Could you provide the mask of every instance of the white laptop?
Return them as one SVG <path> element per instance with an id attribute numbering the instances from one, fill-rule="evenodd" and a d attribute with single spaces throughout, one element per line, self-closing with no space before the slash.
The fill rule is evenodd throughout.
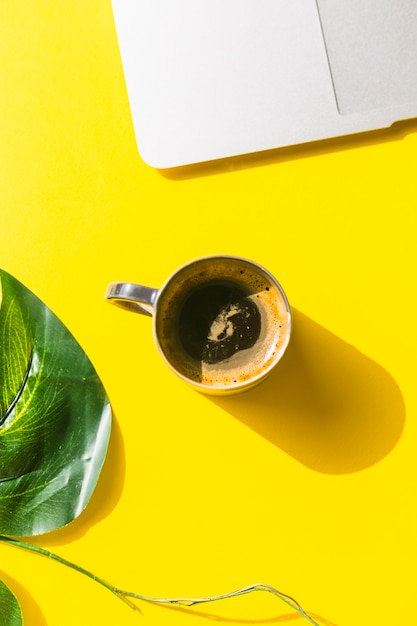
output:
<path id="1" fill-rule="evenodd" d="M 139 152 L 147 163 L 158 168 L 166 168 L 281 147 L 391 126 L 395 121 L 417 117 L 417 0 L 111 0 L 132 116 Z"/>

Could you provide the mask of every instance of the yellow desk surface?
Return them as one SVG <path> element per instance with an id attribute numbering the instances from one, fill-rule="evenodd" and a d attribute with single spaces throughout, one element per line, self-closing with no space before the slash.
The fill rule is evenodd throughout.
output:
<path id="1" fill-rule="evenodd" d="M 256 582 L 265 582 L 295 597 L 320 624 L 331 626 L 406 626 L 417 623 L 414 609 L 417 512 L 415 488 L 417 452 L 416 315 L 416 182 L 417 123 L 407 122 L 387 131 L 164 172 L 146 166 L 137 152 L 109 0 L 16 3 L 4 0 L 0 6 L 0 265 L 30 288 L 59 316 L 87 352 L 107 389 L 114 411 L 113 435 L 103 473 L 88 508 L 73 524 L 32 542 L 75 562 L 120 587 L 152 596 L 198 596 L 222 593 Z M 129 280 L 157 287 L 177 266 L 197 256 L 219 252 L 246 256 L 266 266 L 282 283 L 294 310 L 294 334 L 287 354 L 271 378 L 255 390 L 234 398 L 215 400 L 192 391 L 165 367 L 152 343 L 150 320 L 107 305 L 102 295 L 109 280 Z M 120 625 L 173 625 L 305 623 L 277 598 L 259 593 L 203 607 L 175 609 L 138 603 L 141 613 L 134 612 L 94 582 L 47 559 L 0 544 L 0 576 L 19 597 L 27 626 Z"/>

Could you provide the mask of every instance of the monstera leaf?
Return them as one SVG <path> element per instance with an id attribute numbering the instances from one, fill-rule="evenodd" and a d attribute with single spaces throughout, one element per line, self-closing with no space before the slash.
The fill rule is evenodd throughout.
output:
<path id="1" fill-rule="evenodd" d="M 110 433 L 111 411 L 105 391 L 90 361 L 80 346 L 61 322 L 36 296 L 10 275 L 0 269 L 0 534 L 19 536 L 36 535 L 59 528 L 76 518 L 86 506 L 95 487 L 106 453 Z"/>
<path id="2" fill-rule="evenodd" d="M 22 615 L 20 607 L 15 597 L 5 584 L 0 579 L 0 623 L 3 626 L 22 626 Z"/>

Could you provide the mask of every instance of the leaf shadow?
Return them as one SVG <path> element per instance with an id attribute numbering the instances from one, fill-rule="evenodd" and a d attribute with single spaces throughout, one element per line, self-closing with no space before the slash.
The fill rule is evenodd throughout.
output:
<path id="1" fill-rule="evenodd" d="M 240 395 L 228 397 L 208 396 L 212 401 L 304 465 L 318 472 L 330 474 L 344 474 L 360 471 L 377 463 L 393 449 L 401 436 L 405 421 L 405 404 L 397 383 L 385 369 L 355 348 L 300 312 L 293 310 L 294 320 L 293 334 L 287 352 L 268 379 L 256 388 Z"/>
<path id="2" fill-rule="evenodd" d="M 36 626 L 48 626 L 45 617 L 36 601 L 23 585 L 18 582 L 13 578 L 3 571 L 1 569 L 0 573 L 0 577 L 13 593 L 16 597 L 20 605 L 22 612 L 24 624 L 36 624 Z"/>
<path id="3" fill-rule="evenodd" d="M 125 477 L 125 455 L 123 437 L 121 429 L 117 419 L 113 413 L 111 434 L 106 457 L 95 489 L 86 507 L 79 517 L 64 527 L 43 535 L 31 537 L 31 543 L 38 544 L 43 546 L 54 545 L 64 545 L 84 536 L 90 528 L 100 522 L 108 516 L 116 506 L 122 494 Z"/>

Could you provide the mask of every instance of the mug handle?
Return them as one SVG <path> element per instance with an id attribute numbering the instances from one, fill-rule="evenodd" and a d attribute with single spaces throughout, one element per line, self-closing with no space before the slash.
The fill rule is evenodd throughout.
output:
<path id="1" fill-rule="evenodd" d="M 153 316 L 156 298 L 158 293 L 158 289 L 152 288 L 138 284 L 122 282 L 114 282 L 109 284 L 106 290 L 105 297 L 109 302 L 127 310 L 149 316 Z"/>

